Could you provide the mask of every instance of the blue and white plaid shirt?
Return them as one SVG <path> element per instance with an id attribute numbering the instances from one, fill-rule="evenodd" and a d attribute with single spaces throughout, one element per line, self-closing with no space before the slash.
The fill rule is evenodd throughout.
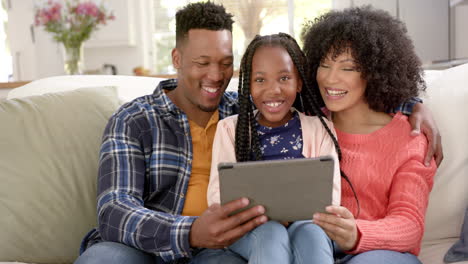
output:
<path id="1" fill-rule="evenodd" d="M 395 113 L 400 112 L 407 116 L 411 115 L 412 112 L 415 105 L 415 104 L 419 103 L 423 103 L 423 101 L 419 98 L 414 97 L 414 98 L 409 99 L 408 101 L 403 103 L 392 111 L 390 112 Z"/>
<path id="2" fill-rule="evenodd" d="M 101 147 L 98 183 L 98 228 L 91 231 L 83 241 L 81 251 L 100 241 L 112 241 L 125 244 L 161 257 L 165 262 L 171 262 L 177 259 L 192 257 L 189 242 L 189 232 L 192 224 L 196 217 L 180 216 L 184 206 L 185 197 L 191 172 L 192 152 L 190 129 L 187 117 L 168 97 L 163 90 L 174 90 L 178 80 L 170 79 L 161 82 L 152 95 L 140 97 L 122 106 L 111 118 L 105 130 Z M 237 93 L 225 92 L 219 107 L 220 120 L 237 112 Z"/>
<path id="3" fill-rule="evenodd" d="M 191 171 L 191 164 L 193 156 L 189 123 L 187 117 L 165 94 L 163 90 L 174 90 L 177 85 L 177 79 L 170 79 L 161 82 L 152 95 L 143 96 L 123 105 L 110 119 L 104 132 L 100 155 L 100 161 L 98 181 L 98 227 L 90 231 L 83 240 L 80 251 L 82 252 L 93 244 L 103 241 L 112 241 L 122 243 L 160 257 L 164 262 L 173 262 L 192 257 L 189 242 L 189 234 L 191 226 L 196 217 L 181 216 Z M 237 93 L 225 92 L 219 107 L 220 119 L 238 113 Z M 416 98 L 395 109 L 409 115 L 415 103 L 419 102 Z"/>

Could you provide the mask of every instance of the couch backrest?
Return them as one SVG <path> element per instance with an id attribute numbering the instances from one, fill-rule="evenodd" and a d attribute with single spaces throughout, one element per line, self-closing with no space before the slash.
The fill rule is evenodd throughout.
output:
<path id="1" fill-rule="evenodd" d="M 96 225 L 96 181 L 99 152 L 103 130 L 111 114 L 116 110 L 120 103 L 115 87 L 96 87 L 3 101 L 0 102 L 0 231 L 0 261 L 16 261 L 32 263 L 72 263 L 77 256 L 81 240 L 88 231 Z"/>
<path id="2" fill-rule="evenodd" d="M 135 76 L 111 75 L 72 75 L 70 76 L 54 76 L 36 80 L 25 85 L 12 90 L 8 94 L 7 99 L 20 98 L 28 96 L 75 90 L 76 88 L 103 86 L 115 86 L 117 89 L 117 93 L 120 99 L 125 102 L 140 96 L 152 93 L 162 78 Z"/>
<path id="3" fill-rule="evenodd" d="M 433 189 L 430 196 L 429 207 L 426 216 L 426 230 L 423 243 L 428 244 L 433 244 L 448 238 L 455 238 L 459 237 L 465 209 L 468 205 L 468 90 L 468 64 L 441 71 L 426 71 L 426 79 L 428 87 L 425 97 L 425 104 L 431 109 L 441 133 L 444 153 L 444 159 L 435 177 Z"/>
<path id="4" fill-rule="evenodd" d="M 126 76 L 59 76 L 36 81 L 11 92 L 9 99 L 50 92 L 67 91 L 50 95 L 36 96 L 0 102 L 0 122 L 2 129 L 0 136 L 0 209 L 2 213 L 0 220 L 0 261 L 13 261 L 58 263 L 71 262 L 78 254 L 79 243 L 84 235 L 95 223 L 96 175 L 100 142 L 103 130 L 108 118 L 121 102 L 152 92 L 160 80 L 153 78 Z M 468 118 L 464 115 L 468 108 L 468 64 L 442 71 L 428 71 L 426 77 L 428 89 L 424 102 L 432 111 L 442 134 L 445 158 L 436 176 L 427 214 L 424 243 L 435 243 L 446 238 L 459 236 L 464 211 L 468 203 L 468 150 Z M 118 85 L 117 92 L 111 88 L 95 88 L 70 91 L 79 87 L 101 85 Z M 230 90 L 236 90 L 237 79 L 230 83 Z M 44 152 L 45 147 L 51 152 Z"/>
<path id="5" fill-rule="evenodd" d="M 7 99 L 20 98 L 35 95 L 41 95 L 46 93 L 50 93 L 74 90 L 78 88 L 101 86 L 113 86 L 117 87 L 117 92 L 119 97 L 124 103 L 143 95 L 151 94 L 163 78 L 136 76 L 110 75 L 73 75 L 71 76 L 55 76 L 36 80 L 25 85 L 12 90 L 7 94 Z M 227 90 L 233 91 L 237 91 L 238 78 L 232 78 Z"/>

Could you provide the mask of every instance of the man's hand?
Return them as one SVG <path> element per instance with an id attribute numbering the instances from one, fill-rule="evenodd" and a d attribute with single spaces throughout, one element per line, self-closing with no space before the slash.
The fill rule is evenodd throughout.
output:
<path id="1" fill-rule="evenodd" d="M 421 103 L 414 104 L 413 113 L 409 116 L 409 120 L 412 126 L 413 130 L 411 131 L 411 135 L 415 136 L 420 134 L 421 130 L 424 133 L 428 141 L 428 150 L 424 162 L 426 166 L 429 166 L 431 160 L 434 156 L 437 166 L 439 166 L 443 159 L 443 153 L 440 133 L 431 113 L 429 109 Z"/>
<path id="2" fill-rule="evenodd" d="M 220 206 L 219 204 L 215 204 L 209 207 L 192 225 L 190 233 L 190 246 L 193 247 L 216 248 L 223 248 L 232 244 L 245 234 L 251 230 L 267 221 L 267 217 L 263 215 L 266 210 L 261 206 L 256 206 L 235 215 L 229 216 L 232 212 L 245 207 L 250 203 L 245 197 Z"/>
<path id="3" fill-rule="evenodd" d="M 314 223 L 321 227 L 329 237 L 337 243 L 341 249 L 345 251 L 353 249 L 356 245 L 359 239 L 358 234 L 356 223 L 354 217 L 350 211 L 346 208 L 341 206 L 328 206 L 326 210 L 329 214 L 318 213 L 314 214 L 313 219 Z"/>

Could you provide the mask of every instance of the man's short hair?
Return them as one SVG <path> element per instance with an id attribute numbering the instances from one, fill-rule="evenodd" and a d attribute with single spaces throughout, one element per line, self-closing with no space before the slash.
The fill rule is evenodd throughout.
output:
<path id="1" fill-rule="evenodd" d="M 211 2 L 202 2 L 200 3 L 192 3 L 187 5 L 176 13 L 176 46 L 179 46 L 187 35 L 190 29 L 205 29 L 217 31 L 218 30 L 228 30 L 232 32 L 233 16 L 232 14 L 226 12 L 224 6 L 215 4 Z"/>

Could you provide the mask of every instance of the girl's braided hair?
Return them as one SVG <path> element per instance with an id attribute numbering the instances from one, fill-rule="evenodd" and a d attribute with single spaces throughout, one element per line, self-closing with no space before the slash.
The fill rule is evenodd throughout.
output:
<path id="1" fill-rule="evenodd" d="M 251 93 L 250 88 L 252 64 L 252 60 L 256 50 L 260 47 L 265 46 L 278 46 L 284 48 L 288 53 L 297 69 L 303 84 L 302 90 L 296 98 L 293 106 L 300 111 L 304 112 L 309 115 L 319 116 L 321 122 L 334 142 L 337 153 L 341 158 L 341 152 L 336 138 L 324 120 L 324 115 L 318 106 L 319 105 L 317 96 L 321 94 L 314 93 L 310 85 L 310 73 L 307 69 L 306 57 L 293 37 L 285 33 L 280 33 L 271 35 L 261 36 L 257 35 L 250 43 L 241 61 L 239 76 L 239 84 L 238 88 L 239 100 L 239 115 L 236 128 L 235 147 L 237 161 L 262 160 L 262 156 L 259 139 L 257 132 L 257 122 L 253 112 L 255 107 L 250 97 Z"/>
<path id="2" fill-rule="evenodd" d="M 240 65 L 238 93 L 239 95 L 239 114 L 236 127 L 235 144 L 236 159 L 238 162 L 256 160 L 262 160 L 262 155 L 259 138 L 257 131 L 257 122 L 254 113 L 254 105 L 250 97 L 251 93 L 250 87 L 252 66 L 252 60 L 256 50 L 260 47 L 265 46 L 278 46 L 283 48 L 287 51 L 299 73 L 303 86 L 293 105 L 297 109 L 309 115 L 317 116 L 333 141 L 338 155 L 338 159 L 341 160 L 342 153 L 336 138 L 324 120 L 324 115 L 319 106 L 322 100 L 320 95 L 317 91 L 312 89 L 310 78 L 312 75 L 307 66 L 307 59 L 294 38 L 285 33 L 280 33 L 271 35 L 261 36 L 257 35 L 251 42 L 247 48 Z M 359 215 L 359 201 L 353 186 L 347 176 L 341 170 L 341 175 L 349 184 L 355 196 L 358 206 L 358 211 L 357 215 Z"/>

